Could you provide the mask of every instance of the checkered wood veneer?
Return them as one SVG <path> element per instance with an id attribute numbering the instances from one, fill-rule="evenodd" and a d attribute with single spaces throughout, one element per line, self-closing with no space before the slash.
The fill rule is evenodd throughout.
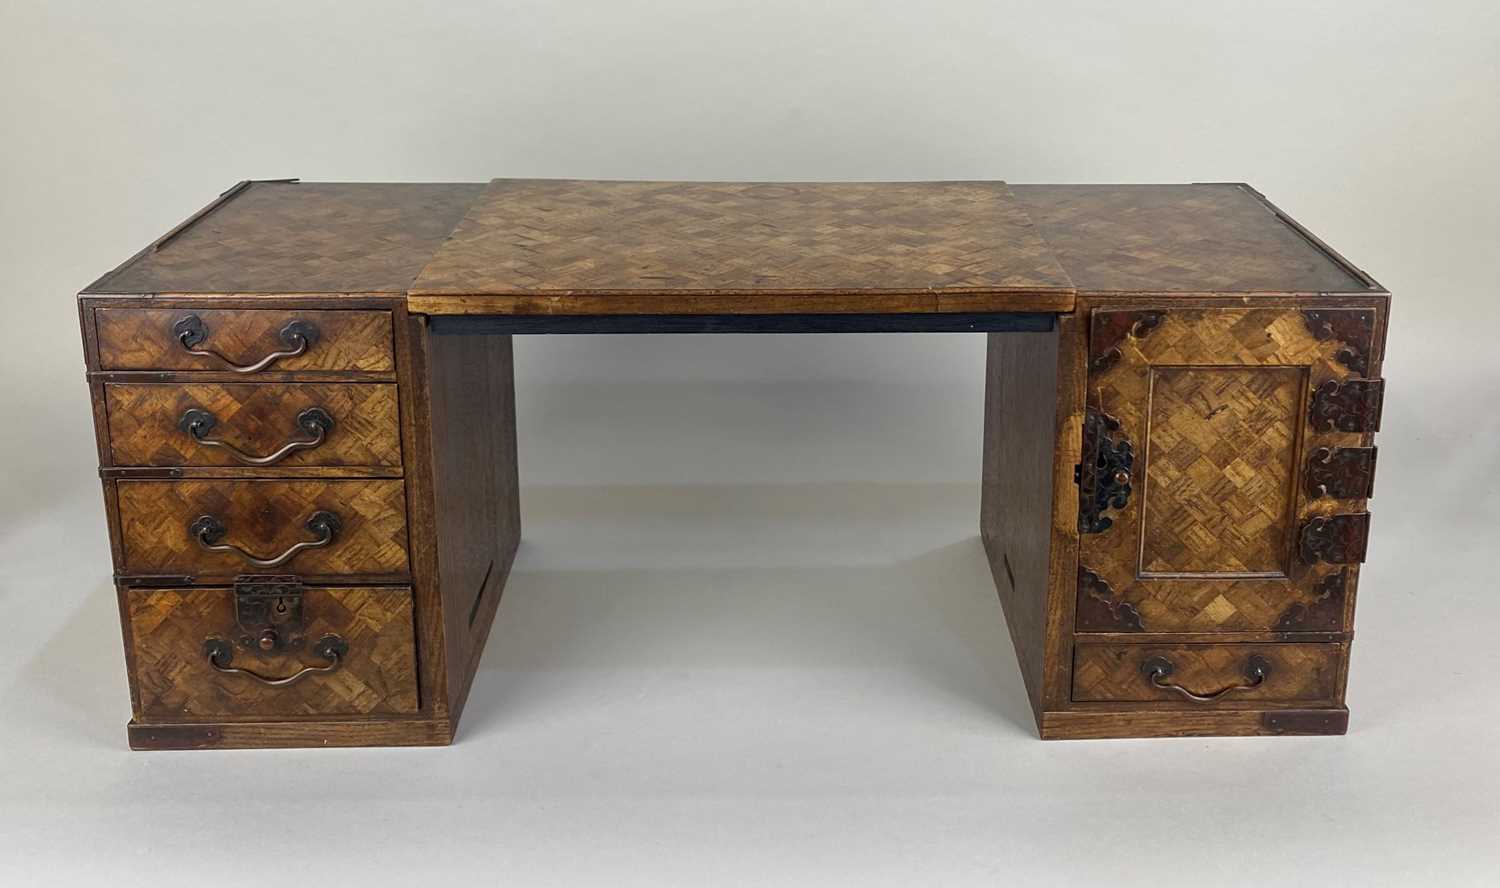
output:
<path id="1" fill-rule="evenodd" d="M 198 349 L 212 349 L 238 364 L 252 364 L 268 354 L 286 348 L 278 336 L 287 323 L 298 320 L 315 326 L 319 338 L 302 354 L 277 360 L 269 369 L 277 371 L 355 371 L 386 372 L 394 370 L 392 325 L 389 311 L 365 311 L 99 308 L 96 313 L 101 368 L 109 370 L 226 370 L 225 363 L 214 358 L 189 354 L 172 330 L 179 319 L 196 314 L 207 328 L 207 335 Z"/>
<path id="2" fill-rule="evenodd" d="M 302 650 L 263 656 L 236 644 L 230 666 L 245 668 L 273 678 L 291 675 L 305 665 L 322 666 L 327 663 L 305 650 L 325 634 L 336 634 L 349 646 L 336 672 L 310 675 L 284 688 L 271 688 L 247 676 L 221 674 L 212 668 L 202 646 L 212 636 L 234 644 L 237 637 L 233 591 L 225 589 L 152 589 L 127 591 L 130 640 L 141 714 L 152 719 L 367 715 L 413 713 L 418 707 L 411 591 L 407 587 L 308 589 L 303 592 L 304 636 L 307 640 Z"/>
<path id="3" fill-rule="evenodd" d="M 1287 573 L 1289 564 L 1296 444 L 1306 380 L 1303 368 L 1162 368 L 1153 371 L 1143 492 L 1142 574 L 1201 573 Z"/>
<path id="4" fill-rule="evenodd" d="M 297 416 L 313 406 L 325 410 L 335 425 L 317 448 L 296 451 L 275 465 L 283 467 L 301 466 L 374 467 L 400 471 L 401 452 L 397 390 L 392 384 L 166 384 L 112 383 L 105 386 L 112 460 L 116 466 L 239 466 L 244 464 L 221 448 L 200 445 L 194 437 L 178 427 L 184 412 L 195 408 L 209 411 L 218 422 L 209 434 L 253 455 L 272 453 L 288 441 L 309 437 L 298 425 Z"/>
<path id="5" fill-rule="evenodd" d="M 1071 289 L 1072 284 L 1003 182 L 811 183 L 637 182 L 496 179 L 413 284 L 413 294 L 607 293 L 665 291 L 717 293 L 756 292 Z"/>
<path id="6" fill-rule="evenodd" d="M 1119 436 L 1135 447 L 1132 496 L 1105 532 L 1081 534 L 1079 566 L 1099 578 L 1079 585 L 1076 631 L 1204 632 L 1270 630 L 1288 620 L 1294 609 L 1317 609 L 1324 629 L 1332 595 L 1324 580 L 1340 571 L 1335 566 L 1302 564 L 1296 556 L 1296 531 L 1310 516 L 1359 510 L 1354 501 L 1307 498 L 1299 481 L 1308 450 L 1321 445 L 1356 446 L 1360 435 L 1312 430 L 1306 420 L 1311 389 L 1323 381 L 1352 376 L 1338 354 L 1349 345 L 1336 338 L 1319 338 L 1302 311 L 1288 308 L 1190 307 L 1163 310 L 1124 334 L 1141 313 L 1095 308 L 1091 320 L 1093 362 L 1085 393 L 1091 405 L 1120 421 Z M 1363 342 L 1353 344 L 1369 355 L 1369 333 Z"/>
<path id="7" fill-rule="evenodd" d="M 366 575 L 403 574 L 408 570 L 405 484 L 399 479 L 361 480 L 212 480 L 120 480 L 117 486 L 125 571 L 132 573 L 228 576 L 266 571 L 248 565 L 235 554 L 205 551 L 187 529 L 198 516 L 212 515 L 227 527 L 225 539 L 261 557 L 277 554 L 295 543 L 315 538 L 305 523 L 318 510 L 334 512 L 343 524 L 332 544 L 304 551 L 278 570 L 303 575 Z"/>
<path id="8" fill-rule="evenodd" d="M 1253 703 L 1300 703 L 1331 702 L 1338 697 L 1342 646 L 1338 644 L 1241 644 L 1139 645 L 1079 644 L 1075 649 L 1072 699 L 1076 702 L 1171 702 L 1194 708 Z M 1172 674 L 1163 680 L 1204 696 L 1232 686 L 1250 683 L 1245 672 L 1251 655 L 1262 657 L 1269 665 L 1269 672 L 1260 684 L 1251 689 L 1233 692 L 1210 704 L 1188 700 L 1172 690 L 1154 687 L 1141 666 L 1150 657 L 1163 657 L 1174 666 Z"/>

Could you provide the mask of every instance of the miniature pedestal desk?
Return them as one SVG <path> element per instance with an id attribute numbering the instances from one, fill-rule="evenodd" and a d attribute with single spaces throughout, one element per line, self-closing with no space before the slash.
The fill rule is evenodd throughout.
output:
<path id="1" fill-rule="evenodd" d="M 453 736 L 520 538 L 511 335 L 532 333 L 981 332 L 988 336 L 980 530 L 1042 738 L 1341 733 L 1356 586 L 1367 535 L 1389 293 L 1246 185 L 1010 186 L 1000 182 L 856 183 L 678 183 L 500 179 L 487 184 L 241 183 L 81 293 L 79 305 L 133 708 L 128 738 L 136 749 L 448 743 Z"/>

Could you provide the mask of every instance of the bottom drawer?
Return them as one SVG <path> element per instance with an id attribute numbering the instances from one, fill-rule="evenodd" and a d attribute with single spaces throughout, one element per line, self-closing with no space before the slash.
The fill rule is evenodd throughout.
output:
<path id="1" fill-rule="evenodd" d="M 415 713 L 418 707 L 412 601 L 410 588 L 304 588 L 291 584 L 227 588 L 133 589 L 126 591 L 134 683 L 141 717 L 152 718 L 279 718 L 293 716 L 350 716 Z"/>
<path id="2" fill-rule="evenodd" d="M 1259 644 L 1182 644 L 1176 645 L 1080 643 L 1075 647 L 1072 692 L 1074 702 L 1173 702 L 1191 705 L 1246 703 L 1277 704 L 1336 703 L 1343 646 L 1335 643 L 1309 644 L 1281 643 Z"/>

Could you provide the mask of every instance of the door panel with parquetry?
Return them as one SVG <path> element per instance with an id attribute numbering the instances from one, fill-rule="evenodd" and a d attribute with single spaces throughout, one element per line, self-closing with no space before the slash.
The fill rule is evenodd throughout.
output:
<path id="1" fill-rule="evenodd" d="M 1309 418 L 1318 386 L 1364 376 L 1373 344 L 1374 310 L 1362 308 L 1309 310 L 1234 306 L 1152 310 L 1095 308 L 1091 317 L 1085 456 L 1081 485 L 1079 585 L 1075 629 L 1080 632 L 1334 631 L 1343 629 L 1352 573 L 1344 564 L 1312 563 L 1299 550 L 1299 536 L 1312 518 L 1360 510 L 1364 501 L 1309 496 L 1302 481 L 1309 453 L 1322 448 L 1358 447 L 1364 434 L 1330 429 Z"/>

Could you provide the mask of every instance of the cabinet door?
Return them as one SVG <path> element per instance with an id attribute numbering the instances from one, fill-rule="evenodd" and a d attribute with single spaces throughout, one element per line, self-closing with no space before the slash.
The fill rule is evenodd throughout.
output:
<path id="1" fill-rule="evenodd" d="M 1374 343 L 1375 311 L 1369 308 L 1251 308 L 1236 306 L 1152 310 L 1097 308 L 1091 312 L 1088 387 L 1080 486 L 1080 563 L 1075 629 L 1084 632 L 1339 631 L 1347 625 L 1357 562 L 1362 561 L 1368 517 L 1363 508 L 1373 476 L 1374 448 L 1367 446 L 1378 422 L 1382 383 L 1368 378 Z"/>

